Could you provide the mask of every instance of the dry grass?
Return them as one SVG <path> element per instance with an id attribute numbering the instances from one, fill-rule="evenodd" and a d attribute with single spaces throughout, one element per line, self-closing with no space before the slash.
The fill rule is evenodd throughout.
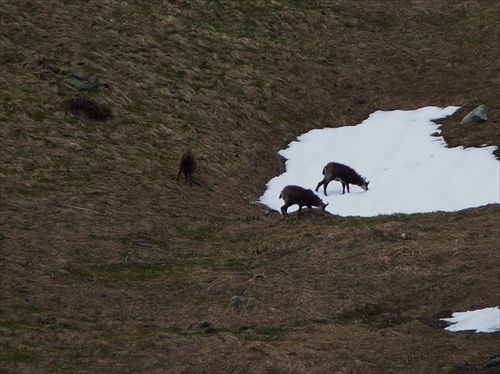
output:
<path id="1" fill-rule="evenodd" d="M 203 2 L 124 1 L 120 2 L 8 1 L 1 6 L 0 75 L 1 280 L 0 371 L 21 373 L 59 372 L 354 373 L 433 373 L 490 372 L 484 367 L 489 355 L 498 353 L 498 334 L 447 333 L 438 320 L 451 312 L 498 305 L 499 207 L 494 205 L 457 212 L 363 218 L 320 215 L 285 223 L 278 213 L 254 203 L 271 177 L 283 172 L 283 161 L 276 153 L 297 136 L 313 128 L 355 125 L 375 110 L 412 109 L 427 105 L 463 105 L 455 116 L 441 121 L 443 133 L 450 146 L 499 145 L 498 4 L 494 1 L 421 1 Z M 87 79 L 99 78 L 99 89 L 85 94 L 114 113 L 110 120 L 95 121 L 68 114 L 63 103 L 78 93 L 65 80 L 47 80 L 47 63 Z M 199 161 L 193 188 L 175 180 L 179 157 L 187 147 L 194 151 Z M 461 118 L 478 104 L 486 104 L 490 121 L 472 126 L 459 125 Z M 234 295 L 252 299 L 248 305 L 236 307 L 229 302 Z"/>

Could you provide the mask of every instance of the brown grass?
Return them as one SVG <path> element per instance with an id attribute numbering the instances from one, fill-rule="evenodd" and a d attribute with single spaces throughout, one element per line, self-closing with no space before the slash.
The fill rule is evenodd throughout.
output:
<path id="1" fill-rule="evenodd" d="M 119 2 L 7 1 L 0 9 L 1 30 L 0 47 L 0 137 L 1 219 L 0 244 L 0 373 L 72 372 L 271 373 L 486 373 L 488 356 L 499 353 L 499 334 L 449 333 L 438 320 L 449 313 L 499 305 L 499 206 L 493 205 L 451 213 L 396 215 L 367 218 L 308 215 L 286 224 L 279 214 L 255 203 L 269 179 L 285 170 L 277 151 L 308 129 L 355 125 L 375 110 L 414 109 L 428 105 L 462 105 L 460 112 L 439 122 L 449 146 L 499 145 L 498 5 L 496 1 L 426 1 L 200 2 L 123 1 Z M 47 62 L 87 79 L 99 77 L 100 89 L 87 95 L 113 112 L 113 118 L 100 122 L 69 115 L 61 104 L 76 92 L 63 82 L 43 79 Z M 199 161 L 192 188 L 175 179 L 180 156 L 187 147 L 193 149 Z M 480 103 L 487 106 L 489 122 L 468 126 L 460 125 L 461 118 Z M 233 295 L 253 299 L 250 304 L 237 307 L 231 304 Z"/>

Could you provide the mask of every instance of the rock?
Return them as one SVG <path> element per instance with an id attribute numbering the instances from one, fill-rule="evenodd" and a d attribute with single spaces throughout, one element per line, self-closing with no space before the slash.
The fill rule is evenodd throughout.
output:
<path id="1" fill-rule="evenodd" d="M 217 332 L 217 328 L 216 327 L 213 323 L 208 321 L 204 321 L 199 325 L 203 330 L 205 333 L 209 334 Z"/>
<path id="2" fill-rule="evenodd" d="M 484 105 L 479 106 L 473 110 L 462 119 L 461 124 L 465 124 L 483 122 L 487 121 L 487 117 L 486 110 Z"/>
<path id="3" fill-rule="evenodd" d="M 401 239 L 410 239 L 410 235 L 406 233 L 402 233 L 400 236 Z"/>
<path id="4" fill-rule="evenodd" d="M 248 298 L 241 296 L 233 296 L 230 301 L 230 305 L 235 306 L 239 306 L 252 304 L 254 300 L 252 298 Z"/>
<path id="5" fill-rule="evenodd" d="M 216 328 L 212 326 L 213 327 L 208 327 L 204 329 L 203 328 L 204 333 L 209 334 L 215 333 L 217 332 L 217 328 Z"/>
<path id="6" fill-rule="evenodd" d="M 109 107 L 101 105 L 95 100 L 86 95 L 81 94 L 64 101 L 63 105 L 67 111 L 76 116 L 83 117 L 94 120 L 103 121 L 108 119 L 112 115 L 111 110 Z"/>
<path id="7" fill-rule="evenodd" d="M 500 368 L 500 354 L 495 354 L 497 355 L 491 355 L 488 362 L 485 366 L 489 368 Z"/>

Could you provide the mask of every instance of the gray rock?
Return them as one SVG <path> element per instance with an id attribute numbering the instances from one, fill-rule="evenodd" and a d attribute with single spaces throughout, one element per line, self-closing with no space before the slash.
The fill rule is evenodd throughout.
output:
<path id="1" fill-rule="evenodd" d="M 400 236 L 401 239 L 410 239 L 410 235 L 406 233 L 402 233 Z"/>
<path id="2" fill-rule="evenodd" d="M 485 366 L 489 368 L 500 368 L 500 354 L 496 354 L 498 355 L 491 355 L 489 360 L 487 364 Z"/>
<path id="3" fill-rule="evenodd" d="M 241 296 L 233 296 L 230 301 L 231 306 L 235 306 L 250 305 L 254 303 L 254 299 Z"/>
<path id="4" fill-rule="evenodd" d="M 484 105 L 479 106 L 473 110 L 462 119 L 461 124 L 467 124 L 472 123 L 483 122 L 487 121 L 487 117 L 486 110 Z"/>

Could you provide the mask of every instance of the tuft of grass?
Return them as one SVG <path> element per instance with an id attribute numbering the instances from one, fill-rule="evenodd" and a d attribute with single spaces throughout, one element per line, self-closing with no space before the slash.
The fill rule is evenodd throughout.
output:
<path id="1" fill-rule="evenodd" d="M 344 322 L 348 322 L 356 320 L 361 320 L 365 321 L 374 317 L 382 314 L 386 309 L 380 305 L 371 303 L 367 303 L 362 306 L 347 310 L 344 311 L 338 315 L 338 320 Z"/>
<path id="2" fill-rule="evenodd" d="M 405 316 L 401 313 L 403 308 L 396 308 L 398 309 L 391 308 L 375 303 L 365 303 L 364 305 L 345 310 L 337 316 L 337 321 L 342 324 L 359 323 L 367 324 L 368 326 L 376 328 L 384 328 L 397 326 L 412 320 L 413 318 L 409 316 Z"/>
<path id="3" fill-rule="evenodd" d="M 40 122 L 47 118 L 47 117 L 46 113 L 40 110 L 37 110 L 33 111 L 28 111 L 27 113 L 30 118 L 37 122 Z"/>

